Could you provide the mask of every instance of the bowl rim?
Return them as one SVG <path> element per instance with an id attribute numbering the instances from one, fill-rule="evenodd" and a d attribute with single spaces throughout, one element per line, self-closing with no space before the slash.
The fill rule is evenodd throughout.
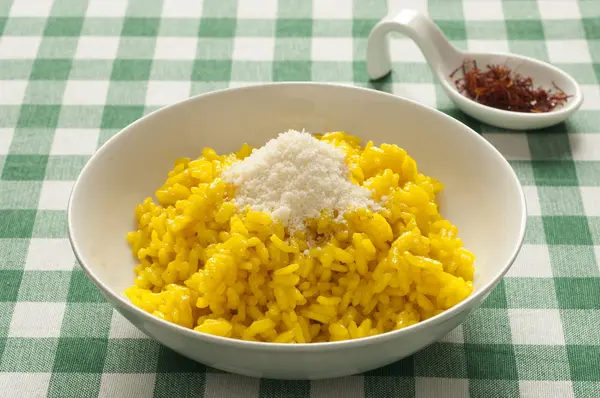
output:
<path id="1" fill-rule="evenodd" d="M 506 159 L 495 147 L 467 125 L 436 109 L 409 99 L 373 89 L 343 84 L 320 82 L 269 82 L 238 87 L 221 89 L 197 95 L 160 108 L 132 122 L 106 141 L 90 158 L 83 168 L 72 188 L 67 205 L 67 216 L 68 236 L 76 258 L 87 277 L 91 279 L 117 311 L 122 312 L 120 308 L 124 307 L 155 326 L 166 328 L 175 333 L 182 333 L 188 337 L 210 343 L 254 350 L 299 352 L 328 351 L 352 347 L 357 347 L 379 343 L 400 337 L 409 333 L 416 333 L 427 328 L 447 321 L 470 307 L 471 303 L 486 295 L 497 285 L 513 264 L 523 244 L 527 220 L 526 201 L 522 187 L 516 174 Z M 521 209 L 519 235 L 512 250 L 510 258 L 498 274 L 478 291 L 474 292 L 461 302 L 437 315 L 408 327 L 372 336 L 349 340 L 329 342 L 293 343 L 256 342 L 213 335 L 196 331 L 159 318 L 141 309 L 102 282 L 87 263 L 74 232 L 74 222 L 72 208 L 80 185 L 94 161 L 116 144 L 119 137 L 144 120 L 151 118 L 168 109 L 203 98 L 208 98 L 226 93 L 278 86 L 285 87 L 314 87 L 322 89 L 335 89 L 376 96 L 386 100 L 405 102 L 437 114 L 447 122 L 459 125 L 469 133 L 474 139 L 478 140 L 500 159 L 505 172 L 510 175 L 520 197 Z M 115 306 L 116 301 L 119 305 Z"/>

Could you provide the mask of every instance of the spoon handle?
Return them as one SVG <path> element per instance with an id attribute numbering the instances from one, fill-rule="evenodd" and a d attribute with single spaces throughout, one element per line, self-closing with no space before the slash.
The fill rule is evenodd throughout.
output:
<path id="1" fill-rule="evenodd" d="M 418 46 L 429 64 L 438 77 L 442 71 L 446 71 L 445 65 L 459 64 L 462 57 L 460 51 L 450 43 L 434 21 L 427 16 L 414 10 L 406 9 L 396 14 L 388 15 L 377 24 L 370 33 L 368 40 L 366 57 L 368 74 L 371 79 L 378 79 L 387 75 L 391 70 L 391 61 L 387 35 L 391 32 L 399 32 L 413 40 Z"/>

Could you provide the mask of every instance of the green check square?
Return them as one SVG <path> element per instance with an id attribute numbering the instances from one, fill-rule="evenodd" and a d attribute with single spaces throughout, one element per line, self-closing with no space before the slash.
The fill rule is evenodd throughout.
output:
<path id="1" fill-rule="evenodd" d="M 313 62 L 312 67 L 312 81 L 321 82 L 345 82 L 352 81 L 354 72 L 352 63 L 346 62 L 324 61 L 319 61 L 317 62 Z"/>
<path id="2" fill-rule="evenodd" d="M 541 186 L 537 188 L 539 197 L 541 210 L 542 214 L 555 216 L 584 215 L 585 212 L 581 198 L 579 187 L 567 187 L 545 186 Z"/>
<path id="3" fill-rule="evenodd" d="M 556 277 L 554 279 L 558 302 L 561 309 L 600 309 L 600 294 L 591 294 L 591 292 L 597 292 L 600 285 L 600 278 L 594 277 L 575 278 L 573 277 Z"/>
<path id="4" fill-rule="evenodd" d="M 114 64 L 111 76 L 111 80 L 122 81 L 133 81 L 148 80 L 150 73 L 152 61 L 150 60 L 129 60 L 117 59 Z"/>
<path id="5" fill-rule="evenodd" d="M 66 128 L 70 127 L 89 128 L 97 128 L 103 115 L 104 107 L 102 106 L 83 106 L 79 105 L 73 106 L 69 106 L 63 105 L 61 109 L 58 123 L 58 127 Z"/>
<path id="6" fill-rule="evenodd" d="M 284 380 L 262 379 L 260 381 L 258 397 L 264 398 L 278 398 L 282 396 L 282 394 L 294 397 L 301 397 L 306 398 L 310 397 L 311 385 L 310 381 L 305 380 L 301 381 L 296 381 L 292 384 L 291 384 Z"/>
<path id="7" fill-rule="evenodd" d="M 67 80 L 70 73 L 72 61 L 68 59 L 38 59 L 34 62 L 31 74 L 30 79 L 35 80 Z"/>
<path id="8" fill-rule="evenodd" d="M 557 132 L 551 132 L 545 133 L 544 130 L 528 133 L 527 138 L 531 154 L 533 160 L 543 160 L 547 159 L 556 160 L 566 160 L 572 158 L 569 137 L 562 128 L 559 128 Z"/>
<path id="9" fill-rule="evenodd" d="M 600 39 L 600 17 L 599 19 L 600 13 L 595 18 L 589 18 L 583 17 L 582 22 L 587 40 L 596 40 Z"/>
<path id="10" fill-rule="evenodd" d="M 60 105 L 23 105 L 20 112 L 17 127 L 32 127 L 53 128 L 57 126 L 59 115 L 61 110 Z"/>
<path id="11" fill-rule="evenodd" d="M 596 277 L 600 276 L 600 270 L 596 262 L 594 250 L 593 246 L 574 246 L 550 245 L 549 248 L 551 263 L 554 276 L 567 277 Z"/>
<path id="12" fill-rule="evenodd" d="M 193 82 L 191 86 L 190 92 L 190 96 L 196 96 L 202 94 L 208 93 L 214 91 L 224 89 L 228 87 L 230 83 L 226 82 Z M 149 111 L 152 108 L 148 108 Z"/>
<path id="13" fill-rule="evenodd" d="M 4 21 L 6 22 L 3 30 L 3 34 L 7 36 L 42 36 L 44 31 L 45 25 L 45 20 L 42 18 L 20 17 L 12 17 Z"/>
<path id="14" fill-rule="evenodd" d="M 5 80 L 18 80 L 29 79 L 34 61 L 32 60 L 12 60 L 4 59 L 0 61 L 0 79 Z"/>
<path id="15" fill-rule="evenodd" d="M 534 0 L 520 0 L 518 1 L 502 1 L 503 10 L 504 14 L 504 19 L 510 20 L 511 19 L 515 19 L 519 20 L 523 19 L 523 16 L 526 16 L 533 20 L 540 20 L 541 18 L 536 1 Z"/>
<path id="16" fill-rule="evenodd" d="M 511 40 L 544 40 L 544 30 L 541 21 L 533 19 L 527 20 L 505 20 L 508 38 Z"/>
<path id="17" fill-rule="evenodd" d="M 194 81 L 215 82 L 230 81 L 231 73 L 232 64 L 231 60 L 203 60 L 199 59 L 194 62 L 193 66 L 191 79 Z"/>
<path id="18" fill-rule="evenodd" d="M 47 398 L 64 398 L 66 390 L 71 397 L 98 397 L 100 388 L 102 373 L 82 373 L 75 370 L 73 372 L 63 373 L 59 373 L 53 372 L 50 379 L 47 394 Z"/>
<path id="19" fill-rule="evenodd" d="M 237 10 L 238 4 L 237 0 L 204 0 L 203 5 L 202 16 L 211 18 L 214 17 L 235 17 L 237 14 Z"/>
<path id="20" fill-rule="evenodd" d="M 273 61 L 273 81 L 310 81 L 312 76 L 311 65 L 313 64 L 309 61 Z"/>
<path id="21" fill-rule="evenodd" d="M 542 61 L 549 62 L 549 60 L 546 43 L 544 40 L 508 40 L 509 47 L 509 51 L 522 55 L 530 57 L 535 58 Z"/>
<path id="22" fill-rule="evenodd" d="M 118 129 L 101 129 L 98 144 L 99 147 L 103 145 L 111 138 L 121 130 Z"/>
<path id="23" fill-rule="evenodd" d="M 463 6 L 462 1 L 452 1 L 450 2 L 446 0 L 428 0 L 428 7 L 427 12 L 430 17 L 437 23 L 442 20 L 464 20 L 463 10 Z"/>
<path id="24" fill-rule="evenodd" d="M 115 81 L 110 84 L 106 102 L 112 106 L 117 105 L 128 105 L 137 104 L 144 105 L 147 89 L 147 82 L 141 81 Z"/>
<path id="25" fill-rule="evenodd" d="M 2 284 L 2 289 L 0 289 L 0 302 L 9 302 L 16 301 L 16 297 L 17 298 L 23 272 L 22 270 L 12 270 L 0 269 L 0 280 Z M 0 215 L 2 215 L 2 211 L 0 211 Z M 2 218 L 3 222 L 6 219 Z M 2 232 L 0 229 L 0 233 Z"/>
<path id="26" fill-rule="evenodd" d="M 515 359 L 514 348 L 511 344 L 470 344 L 465 344 L 465 348 L 467 368 L 468 375 L 470 379 L 484 379 L 517 380 L 518 376 Z"/>
<path id="27" fill-rule="evenodd" d="M 50 17 L 47 22 L 44 32 L 44 36 L 79 36 L 82 29 L 84 18 L 78 17 Z"/>
<path id="28" fill-rule="evenodd" d="M 275 41 L 274 58 L 277 61 L 306 60 L 311 58 L 311 38 L 279 38 Z"/>
<path id="29" fill-rule="evenodd" d="M 117 54 L 117 59 L 129 59 L 136 60 L 140 59 L 145 60 L 152 59 L 155 49 L 156 40 L 154 37 L 150 38 L 146 37 L 121 37 Z"/>
<path id="30" fill-rule="evenodd" d="M 232 58 L 233 46 L 233 39 L 215 38 L 198 38 L 196 57 L 197 59 L 218 60 L 229 60 Z"/>
<path id="31" fill-rule="evenodd" d="M 463 324 L 463 330 L 466 342 L 477 344 L 511 344 L 511 330 L 507 311 L 503 309 L 496 309 L 480 308 L 471 314 Z"/>
<path id="32" fill-rule="evenodd" d="M 154 391 L 154 397 L 192 397 L 198 394 L 199 391 L 205 391 L 206 381 L 206 375 L 203 371 L 202 373 L 183 373 L 177 374 L 163 373 L 159 373 L 156 375 Z"/>
<path id="33" fill-rule="evenodd" d="M 206 366 L 181 355 L 170 349 L 164 346 L 160 345 L 158 360 L 158 364 L 156 368 L 156 373 L 204 373 L 206 369 Z"/>
<path id="34" fill-rule="evenodd" d="M 162 8 L 163 4 L 163 0 L 130 0 L 127 9 L 127 15 L 136 16 L 140 16 L 149 17 L 147 16 L 157 17 L 161 15 Z"/>
<path id="35" fill-rule="evenodd" d="M 594 325 L 598 322 L 599 310 L 562 310 L 561 315 L 565 340 L 567 345 L 600 345 L 600 328 L 594 327 L 590 327 L 590 325 Z"/>
<path id="36" fill-rule="evenodd" d="M 24 267 L 29 245 L 29 239 L 15 238 L 2 238 L 0 241 L 0 269 L 20 270 Z"/>
<path id="37" fill-rule="evenodd" d="M 392 376 L 397 377 L 408 376 L 412 377 L 415 373 L 414 368 L 414 363 L 415 357 L 411 356 L 395 362 L 391 364 L 366 372 L 365 371 L 365 376 L 369 377 L 374 376 Z"/>
<path id="38" fill-rule="evenodd" d="M 70 77 L 73 80 L 109 80 L 113 66 L 113 60 L 74 60 L 72 66 Z"/>
<path id="39" fill-rule="evenodd" d="M 121 34 L 123 36 L 156 36 L 158 32 L 160 20 L 159 18 L 141 18 L 129 17 L 124 20 L 123 27 Z"/>
<path id="40" fill-rule="evenodd" d="M 473 379 L 469 380 L 469 398 L 484 398 L 495 397 L 510 398 L 519 396 L 519 386 L 518 379 L 516 378 L 509 380 L 503 379 L 481 380 Z"/>
<path id="41" fill-rule="evenodd" d="M 65 88 L 65 81 L 49 81 L 33 80 L 28 83 L 23 101 L 25 104 L 46 105 L 59 105 L 62 101 Z"/>
<path id="42" fill-rule="evenodd" d="M 88 5 L 77 0 L 55 0 L 52 7 L 51 14 L 53 16 L 77 16 L 84 15 L 86 11 Z"/>
<path id="43" fill-rule="evenodd" d="M 40 181 L 10 181 L 0 180 L 0 209 L 33 209 L 37 207 L 42 184 Z M 0 249 L 0 256 L 2 255 L 2 251 Z"/>
<path id="44" fill-rule="evenodd" d="M 9 154 L 6 159 L 1 178 L 5 180 L 43 180 L 45 175 L 45 170 L 48 159 L 48 156 L 40 155 L 16 155 Z"/>
<path id="45" fill-rule="evenodd" d="M 547 161 L 532 161 L 532 166 L 534 174 L 536 185 L 541 186 L 579 186 L 575 165 L 572 161 Z"/>
<path id="46" fill-rule="evenodd" d="M 81 34 L 83 36 L 99 36 L 120 37 L 123 27 L 123 18 L 99 17 L 86 17 L 83 26 Z"/>
<path id="47" fill-rule="evenodd" d="M 236 28 L 235 37 L 273 37 L 275 34 L 275 30 L 276 20 L 256 19 L 238 19 L 236 23 Z"/>
<path id="48" fill-rule="evenodd" d="M 0 318 L 0 357 L 1 359 L 4 349 L 6 340 L 5 335 L 7 337 L 11 322 L 11 316 L 4 316 Z M 2 311 L 2 314 L 8 314 L 12 315 L 14 310 L 15 304 L 14 302 L 5 302 L 0 304 L 0 311 Z"/>
<path id="49" fill-rule="evenodd" d="M 569 359 L 569 363 L 571 371 L 571 379 L 574 381 L 600 381 L 600 346 L 596 345 L 567 345 L 567 350 Z"/>
<path id="50" fill-rule="evenodd" d="M 66 211 L 46 210 L 37 210 L 37 216 L 34 214 L 35 219 L 32 233 L 32 237 L 37 238 L 64 238 L 68 237 Z"/>
<path id="51" fill-rule="evenodd" d="M 25 128 L 16 129 L 13 138 L 11 146 L 11 153 L 18 154 L 29 155 L 44 154 L 49 153 L 51 148 L 54 137 L 54 129 L 49 129 L 37 128 L 35 129 Z"/>
<path id="52" fill-rule="evenodd" d="M 353 25 L 351 20 L 313 20 L 312 35 L 314 37 L 352 37 Z"/>
<path id="53" fill-rule="evenodd" d="M 415 397 L 415 377 L 383 377 L 369 376 L 364 378 L 364 391 L 365 397 L 389 397 L 406 398 Z"/>
<path id="54" fill-rule="evenodd" d="M 536 216 L 528 216 L 527 221 L 526 231 L 524 241 L 525 244 L 546 244 L 546 237 L 542 217 Z"/>
<path id="55" fill-rule="evenodd" d="M 569 363 L 567 355 L 567 350 L 565 346 L 551 345 L 515 345 L 514 349 L 519 378 L 523 380 L 564 380 L 569 373 Z"/>
<path id="56" fill-rule="evenodd" d="M 2 35 L 4 31 L 7 22 L 7 18 L 5 17 L 1 17 L 0 20 L 0 35 Z"/>
<path id="57" fill-rule="evenodd" d="M 447 343 L 435 343 L 414 354 L 414 367 L 415 371 L 414 375 L 418 377 L 437 377 L 458 378 L 463 379 L 467 377 L 466 361 L 464 348 L 461 344 Z"/>
<path id="58" fill-rule="evenodd" d="M 276 22 L 275 32 L 277 37 L 305 37 L 310 38 L 312 35 L 312 26 L 313 22 L 312 19 L 288 19 L 278 18 Z"/>
<path id="59" fill-rule="evenodd" d="M 586 34 L 581 20 L 542 20 L 546 40 L 556 40 L 579 39 L 585 39 Z"/>
<path id="60" fill-rule="evenodd" d="M 156 373 L 160 344 L 150 339 L 109 339 L 107 347 L 106 358 L 104 366 L 104 372 L 115 373 Z M 137 355 L 130 355 L 133 351 Z"/>
<path id="61" fill-rule="evenodd" d="M 68 296 L 68 303 L 104 303 L 105 299 L 104 298 L 98 289 L 82 270 L 73 270 L 71 280 Z"/>
<path id="62" fill-rule="evenodd" d="M 108 338 L 112 316 L 112 306 L 108 303 L 95 303 L 69 302 L 65 312 L 61 332 L 61 337 L 75 337 L 98 338 Z M 72 271 L 76 273 L 81 271 Z"/>
<path id="63" fill-rule="evenodd" d="M 467 40 L 467 33 L 464 21 L 456 20 L 458 21 L 441 21 L 437 22 L 438 26 L 447 37 L 450 40 Z"/>
<path id="64" fill-rule="evenodd" d="M 0 219 L 3 223 L 0 223 L 0 238 L 30 238 L 31 236 L 36 214 L 36 210 L 32 209 L 16 210 L 0 210 Z"/>
<path id="65" fill-rule="evenodd" d="M 572 382 L 573 388 L 574 393 L 576 398 L 597 398 L 600 394 L 600 382 L 576 381 Z"/>
<path id="66" fill-rule="evenodd" d="M 163 18 L 160 24 L 158 36 L 169 37 L 196 37 L 199 29 L 200 19 L 193 19 L 171 18 Z"/>
<path id="67" fill-rule="evenodd" d="M 167 60 L 155 60 L 152 65 L 150 80 L 184 81 L 189 81 L 192 75 L 193 61 Z"/>
<path id="68" fill-rule="evenodd" d="M 272 80 L 272 75 L 273 71 L 272 62 L 264 61 L 234 61 L 232 64 L 231 81 L 240 82 L 268 82 Z"/>
<path id="69" fill-rule="evenodd" d="M 558 303 L 553 278 L 529 278 L 519 277 L 517 278 L 504 278 L 508 307 L 514 309 L 523 309 L 528 308 L 535 309 L 558 308 Z"/>
<path id="70" fill-rule="evenodd" d="M 527 186 L 532 185 L 536 185 L 535 182 L 532 164 L 530 161 L 521 161 L 511 160 L 509 162 L 511 166 L 517 175 L 521 184 Z"/>
<path id="71" fill-rule="evenodd" d="M 107 339 L 89 338 L 60 338 L 58 344 L 54 365 L 53 372 L 60 373 L 102 373 L 107 346 Z"/>
<path id="72" fill-rule="evenodd" d="M 492 290 L 481 306 L 482 308 L 486 308 L 507 309 L 507 300 L 504 283 L 504 280 L 501 280 L 497 286 Z"/>
<path id="73" fill-rule="evenodd" d="M 503 40 L 507 38 L 506 25 L 504 21 L 466 21 L 466 36 L 463 40 L 467 38 L 471 40 Z"/>
<path id="74" fill-rule="evenodd" d="M 90 157 L 82 155 L 62 155 L 58 156 L 49 156 L 46 168 L 45 180 L 54 180 L 71 181 L 76 180 L 85 164 L 86 164 Z"/>
<path id="75" fill-rule="evenodd" d="M 592 245 L 592 240 L 586 217 L 582 216 L 542 216 L 546 238 L 546 241 L 551 245 Z"/>
<path id="76" fill-rule="evenodd" d="M 110 105 L 105 107 L 101 123 L 101 128 L 117 128 L 121 129 L 143 116 L 144 108 L 143 106 Z"/>
<path id="77" fill-rule="evenodd" d="M 309 2 L 303 2 L 295 0 L 279 0 L 278 3 L 277 16 L 280 18 L 312 18 L 312 4 Z"/>
<path id="78" fill-rule="evenodd" d="M 236 19 L 232 18 L 201 18 L 198 30 L 198 37 L 216 37 L 231 38 L 235 37 L 236 27 Z"/>
<path id="79" fill-rule="evenodd" d="M 353 19 L 352 24 L 352 36 L 356 38 L 367 38 L 372 30 L 379 20 L 377 19 Z"/>
<path id="80" fill-rule="evenodd" d="M 69 288 L 71 275 L 71 271 L 32 271 L 24 271 L 21 281 L 18 297 L 18 301 L 43 302 L 63 302 L 67 299 Z"/>
<path id="81" fill-rule="evenodd" d="M 51 338 L 39 338 L 35 339 L 27 338 L 7 338 L 0 364 L 0 372 L 29 372 L 33 373 L 42 372 L 51 372 L 53 367 L 54 356 L 57 349 L 57 339 Z"/>
<path id="82" fill-rule="evenodd" d="M 14 128 L 16 123 L 19 119 L 20 113 L 22 106 L 0 106 L 0 127 Z"/>

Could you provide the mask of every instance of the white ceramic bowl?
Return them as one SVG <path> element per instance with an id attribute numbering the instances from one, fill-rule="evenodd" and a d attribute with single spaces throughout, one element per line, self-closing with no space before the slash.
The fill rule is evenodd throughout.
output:
<path id="1" fill-rule="evenodd" d="M 68 224 L 71 243 L 83 269 L 114 307 L 143 332 L 181 354 L 215 368 L 251 376 L 290 379 L 317 379 L 349 375 L 385 365 L 410 355 L 442 337 L 461 323 L 473 309 L 477 308 L 510 267 L 521 246 L 526 222 L 525 200 L 518 179 L 509 164 L 496 149 L 474 131 L 443 113 L 411 101 L 376 91 L 337 85 L 304 83 L 281 83 L 226 90 L 198 96 L 159 110 L 133 123 L 103 145 L 84 168 L 74 187 L 68 208 Z M 394 143 L 406 149 L 416 160 L 421 172 L 439 178 L 446 186 L 440 199 L 441 213 L 458 226 L 465 245 L 477 255 L 474 293 L 463 302 L 440 315 L 405 329 L 367 338 L 342 342 L 289 345 L 240 341 L 198 333 L 158 319 L 133 306 L 122 292 L 132 284 L 134 261 L 124 235 L 134 227 L 134 207 L 162 184 L 176 157 L 198 157 L 204 146 L 214 147 L 219 153 L 235 151 L 244 141 L 257 147 L 289 128 L 318 132 L 342 130 L 377 143 Z"/>

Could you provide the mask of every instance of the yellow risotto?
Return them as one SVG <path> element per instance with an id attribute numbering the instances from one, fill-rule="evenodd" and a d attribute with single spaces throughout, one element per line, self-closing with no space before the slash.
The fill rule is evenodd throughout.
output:
<path id="1" fill-rule="evenodd" d="M 407 327 L 436 315 L 464 300 L 472 291 L 474 255 L 464 248 L 456 227 L 439 214 L 435 196 L 444 187 L 437 180 L 419 173 L 415 161 L 397 145 L 367 143 L 363 148 L 359 139 L 341 132 L 315 136 L 344 151 L 350 181 L 371 191 L 373 200 L 380 204 L 379 209 L 358 208 L 345 211 L 342 223 L 337 215 L 323 210 L 319 218 L 306 220 L 304 229 L 291 232 L 268 213 L 239 208 L 233 203 L 237 187 L 221 178 L 224 169 L 250 155 L 253 150 L 245 143 L 237 153 L 221 155 L 206 147 L 198 159 L 178 159 L 163 185 L 155 193 L 156 201 L 150 197 L 136 207 L 137 230 L 126 236 L 137 262 L 134 285 L 125 291 L 132 303 L 157 317 L 203 333 L 252 341 L 283 343 L 308 343 L 346 340 L 375 335 Z"/>

